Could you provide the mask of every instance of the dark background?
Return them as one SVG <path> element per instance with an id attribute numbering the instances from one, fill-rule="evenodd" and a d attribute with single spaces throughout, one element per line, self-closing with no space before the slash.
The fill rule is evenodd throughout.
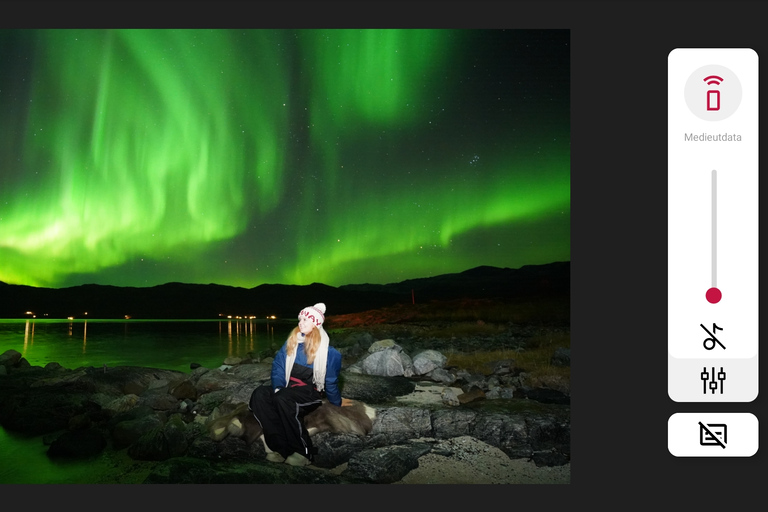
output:
<path id="1" fill-rule="evenodd" d="M 768 40 L 762 2 L 617 1 L 525 2 L 287 2 L 154 2 L 50 3 L 30 1 L 4 4 L 2 27 L 118 26 L 181 27 L 328 27 L 567 28 L 571 30 L 572 244 L 572 478 L 570 486 L 377 486 L 274 489 L 260 486 L 172 488 L 92 487 L 90 496 L 78 487 L 57 488 L 49 499 L 89 502 L 139 506 L 159 498 L 184 507 L 200 507 L 205 499 L 226 509 L 295 506 L 337 510 L 388 507 L 467 509 L 533 507 L 544 510 L 581 506 L 606 510 L 678 506 L 688 509 L 745 506 L 760 498 L 768 464 L 764 450 L 749 458 L 676 458 L 667 451 L 667 420 L 675 412 L 751 412 L 764 424 L 767 417 L 763 393 L 752 403 L 695 404 L 675 403 L 667 396 L 666 201 L 666 69 L 668 52 L 677 47 L 749 47 L 763 58 Z M 760 82 L 765 82 L 765 63 L 760 68 Z"/>

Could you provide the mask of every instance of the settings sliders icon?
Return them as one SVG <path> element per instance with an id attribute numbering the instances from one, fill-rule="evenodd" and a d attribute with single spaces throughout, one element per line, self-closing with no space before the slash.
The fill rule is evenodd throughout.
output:
<path id="1" fill-rule="evenodd" d="M 711 367 L 711 372 L 707 372 L 707 367 L 704 367 L 701 373 L 701 379 L 703 382 L 703 393 L 706 395 L 708 388 L 714 395 L 719 388 L 720 394 L 723 394 L 723 384 L 726 379 L 726 373 L 721 365 L 719 372 L 715 372 L 715 367 Z"/>

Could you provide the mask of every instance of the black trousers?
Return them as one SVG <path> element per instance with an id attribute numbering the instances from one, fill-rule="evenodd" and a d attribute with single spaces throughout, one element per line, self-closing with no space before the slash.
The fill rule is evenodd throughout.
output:
<path id="1" fill-rule="evenodd" d="M 289 385 L 276 393 L 269 383 L 256 388 L 250 398 L 249 408 L 261 426 L 267 446 L 273 451 L 279 453 L 286 458 L 294 452 L 301 454 L 311 460 L 314 451 L 310 437 L 304 426 L 304 416 L 319 407 L 323 399 L 312 383 L 312 372 L 310 368 L 294 364 Z"/>

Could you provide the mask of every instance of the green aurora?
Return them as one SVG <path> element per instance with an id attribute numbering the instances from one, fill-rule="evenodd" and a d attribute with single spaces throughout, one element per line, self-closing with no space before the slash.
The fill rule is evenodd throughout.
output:
<path id="1" fill-rule="evenodd" d="M 251 288 L 264 283 L 311 284 L 388 283 L 461 271 L 480 265 L 510 267 L 570 260 L 570 51 L 568 30 L 538 30 L 353 29 L 303 30 L 177 29 L 0 30 L 0 282 L 61 288 L 87 283 L 144 287 L 170 282 L 213 283 Z"/>

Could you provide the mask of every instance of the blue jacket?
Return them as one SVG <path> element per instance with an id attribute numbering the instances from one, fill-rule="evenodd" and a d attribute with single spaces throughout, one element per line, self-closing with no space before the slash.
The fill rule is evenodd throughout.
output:
<path id="1" fill-rule="evenodd" d="M 341 368 L 342 357 L 339 351 L 330 345 L 328 351 L 327 363 L 324 390 L 329 402 L 337 406 L 341 406 L 341 394 L 338 385 L 338 379 Z M 286 387 L 285 370 L 287 343 L 286 341 L 277 353 L 274 358 L 271 375 L 271 383 L 273 389 L 282 388 Z M 297 345 L 297 351 L 294 365 L 299 364 L 313 369 L 313 364 L 308 364 L 303 342 Z"/>

